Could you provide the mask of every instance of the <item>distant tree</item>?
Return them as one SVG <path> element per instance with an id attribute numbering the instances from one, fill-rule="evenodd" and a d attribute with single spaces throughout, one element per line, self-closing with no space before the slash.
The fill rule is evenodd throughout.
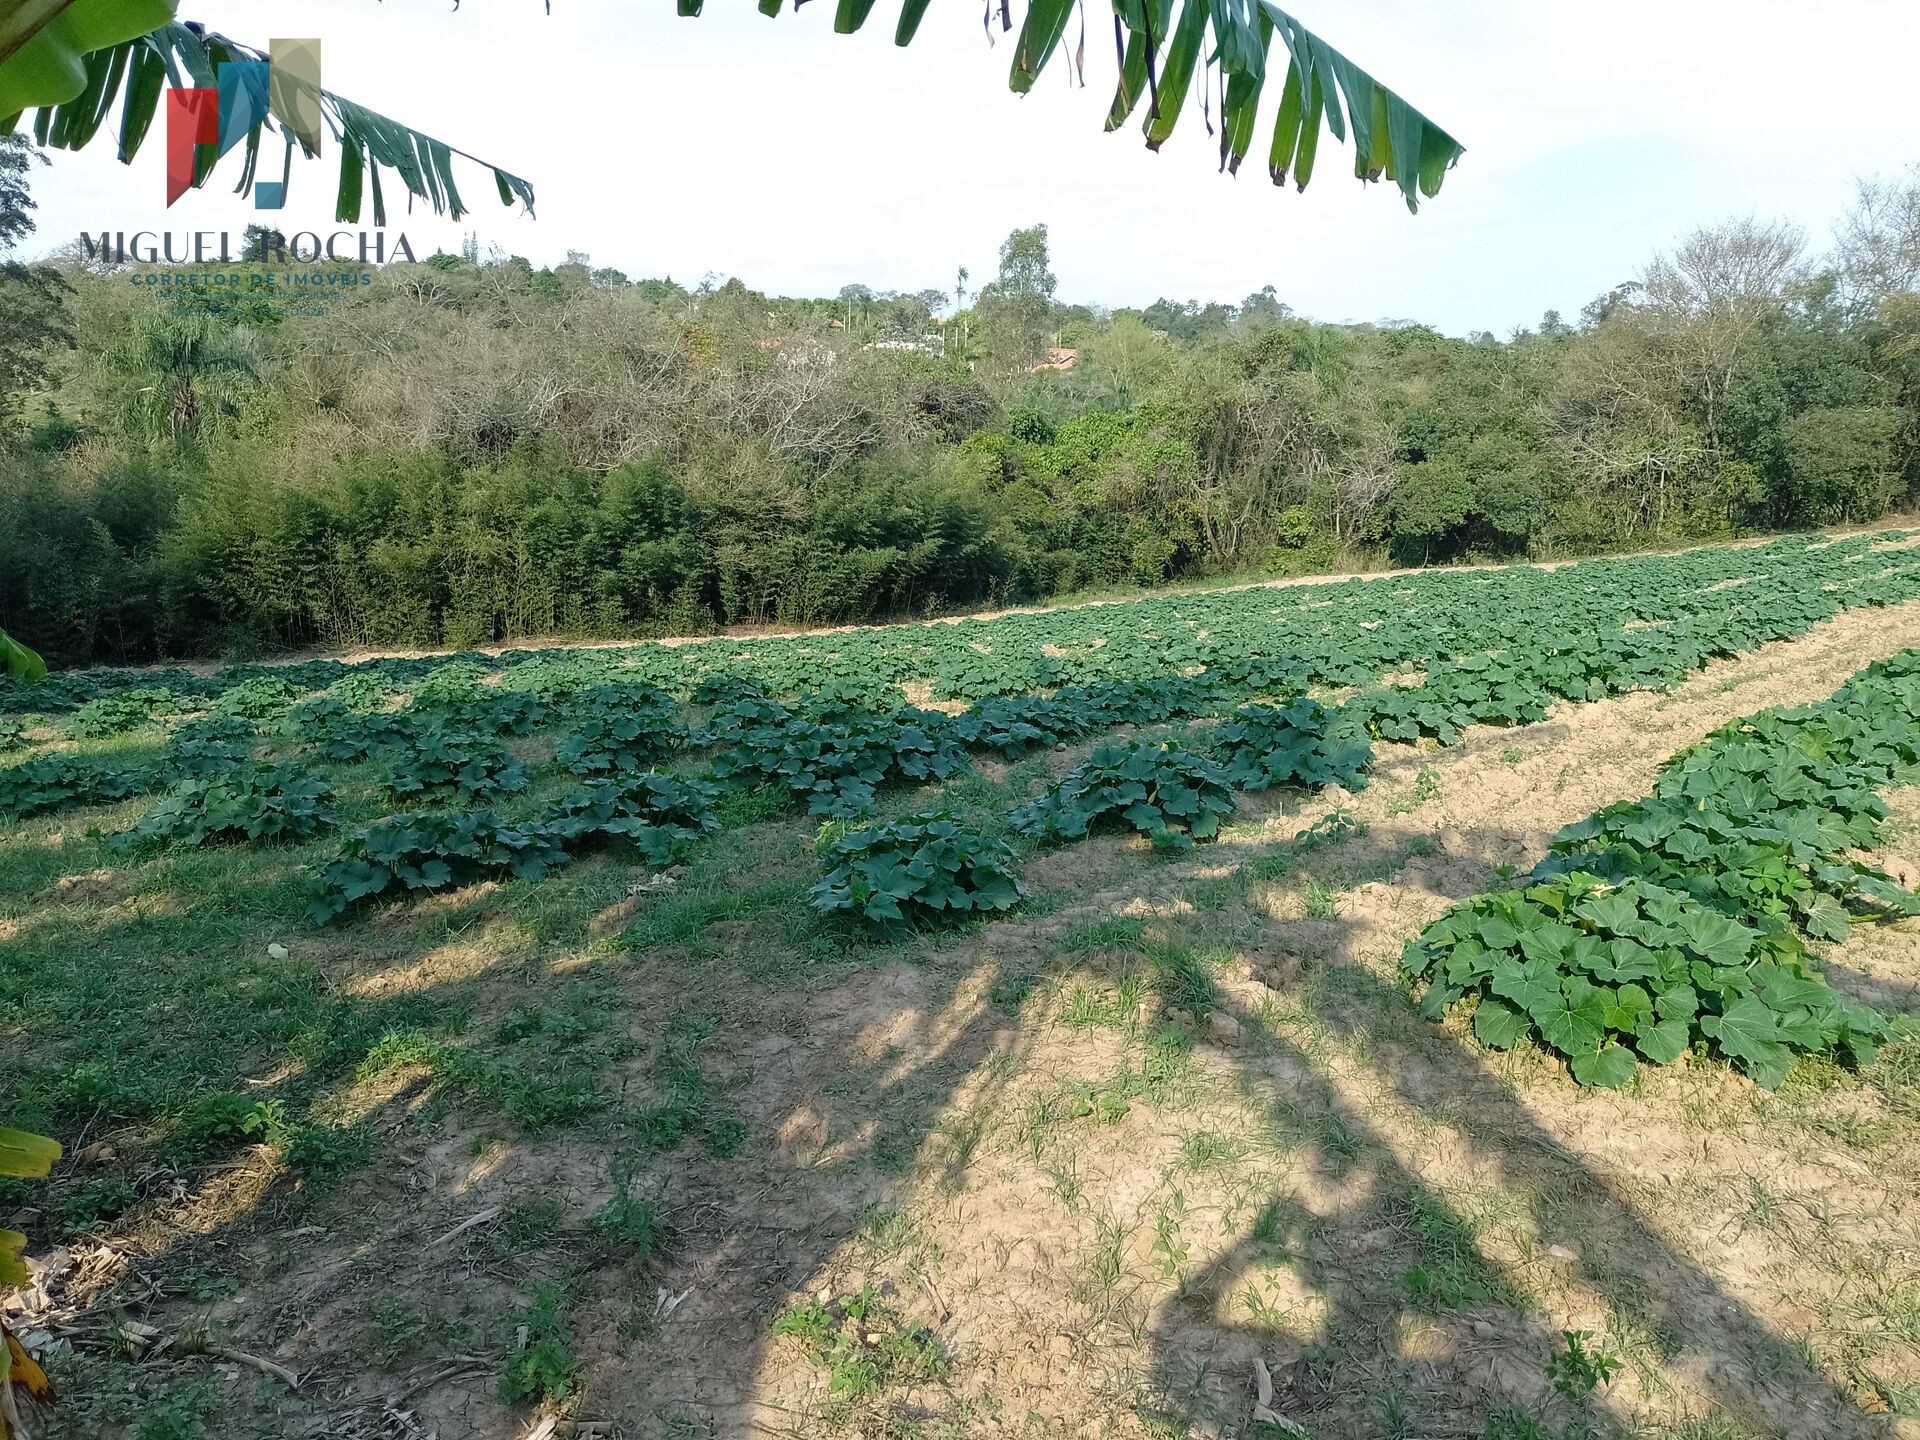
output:
<path id="1" fill-rule="evenodd" d="M 28 265 L 5 257 L 36 228 L 31 214 L 36 207 L 26 183 L 30 165 L 45 161 L 26 135 L 0 135 L 0 423 L 12 412 L 18 393 L 45 380 L 49 351 L 74 345 L 66 304 L 72 288 L 53 267 Z"/>
<path id="2" fill-rule="evenodd" d="M 1788 292 L 1806 278 L 1804 232 L 1788 222 L 1764 222 L 1748 218 L 1694 231 L 1670 254 L 1656 257 L 1644 274 L 1637 312 L 1661 339 L 1663 353 L 1698 397 L 1707 444 L 1717 453 L 1723 448 L 1726 402 L 1744 361 L 1765 323 L 1778 312 Z"/>
<path id="3" fill-rule="evenodd" d="M 1047 226 L 1041 224 L 1011 232 L 1001 248 L 998 276 L 979 291 L 973 308 L 984 340 L 1002 362 L 1015 369 L 1032 362 L 1044 348 L 1050 330 L 1049 317 L 1057 280 L 1050 267 Z"/>
<path id="4" fill-rule="evenodd" d="M 1797 513 L 1791 518 L 1812 523 L 1848 522 L 1874 518 L 1886 511 L 1896 485 L 1894 443 L 1903 419 L 1898 411 L 1880 406 L 1808 409 L 1784 422 L 1784 447 L 1793 485 L 1789 493 Z"/>
<path id="5" fill-rule="evenodd" d="M 255 264 L 285 263 L 287 257 L 287 242 L 284 233 L 278 229 L 258 224 L 250 224 L 244 229 L 241 259 L 242 263 Z"/>
<path id="6" fill-rule="evenodd" d="M 1893 180 L 1872 179 L 1859 182 L 1854 208 L 1838 227 L 1840 273 L 1854 299 L 1870 309 L 1886 297 L 1920 291 L 1920 162 L 1903 175 Z"/>
<path id="7" fill-rule="evenodd" d="M 1290 306 L 1278 300 L 1274 287 L 1270 283 L 1257 292 L 1248 295 L 1240 304 L 1238 317 L 1241 324 L 1253 328 L 1264 328 L 1276 325 L 1292 317 L 1294 313 Z"/>
<path id="8" fill-rule="evenodd" d="M 862 326 L 866 325 L 876 294 L 868 285 L 854 283 L 841 287 L 838 297 L 845 307 L 846 322 L 851 325 L 856 307 Z"/>

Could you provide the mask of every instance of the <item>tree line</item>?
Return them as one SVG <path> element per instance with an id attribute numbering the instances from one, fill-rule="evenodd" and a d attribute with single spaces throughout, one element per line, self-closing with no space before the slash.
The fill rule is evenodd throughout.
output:
<path id="1" fill-rule="evenodd" d="M 1295 314 L 1269 287 L 1236 305 L 1171 302 L 1107 311 L 1059 303 L 1043 225 L 1011 233 L 990 279 L 901 295 L 855 285 L 830 298 L 767 297 L 745 286 L 631 279 L 580 254 L 551 269 L 476 249 L 380 269 L 373 285 L 333 290 L 314 314 L 289 312 L 282 297 L 194 288 L 157 294 L 78 254 L 0 267 L 0 623 L 62 665 L 330 645 L 467 646 L 520 637 L 701 633 L 728 624 L 868 621 L 1202 578 L 1598 552 L 1873 519 L 1907 504 L 1920 477 L 1920 167 L 1863 187 L 1826 254 L 1790 225 L 1747 219 L 1699 230 L 1569 321 L 1555 314 L 1509 337 L 1450 338 L 1420 324 L 1323 324 Z M 30 149 L 0 145 L 0 244 L 30 231 Z"/>

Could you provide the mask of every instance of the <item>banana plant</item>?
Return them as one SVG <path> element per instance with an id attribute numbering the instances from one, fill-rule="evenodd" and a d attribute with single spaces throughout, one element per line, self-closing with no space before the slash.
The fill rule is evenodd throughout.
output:
<path id="1" fill-rule="evenodd" d="M 1217 134 L 1220 170 L 1234 175 L 1253 144 L 1262 97 L 1281 58 L 1285 63 L 1268 152 L 1269 175 L 1276 186 L 1291 180 L 1303 191 L 1314 173 L 1322 126 L 1343 144 L 1352 132 L 1355 175 L 1365 181 L 1388 180 L 1400 189 L 1410 210 L 1435 194 L 1464 149 L 1444 130 L 1269 0 L 1110 0 L 1119 79 L 1105 125 L 1109 132 L 1125 124 L 1145 99 L 1144 137 L 1148 148 L 1157 151 L 1171 133 L 1196 87 L 1208 133 Z M 1027 0 L 1012 56 L 1009 84 L 1014 92 L 1027 93 L 1060 49 L 1077 10 L 1081 27 L 1069 64 L 1084 80 L 1085 6 L 1082 0 Z M 878 0 L 837 0 L 835 30 L 846 35 L 862 29 Z M 904 47 L 913 41 L 931 0 L 903 0 L 894 40 Z M 987 25 L 1013 32 L 1014 0 L 987 0 Z M 704 0 L 677 0 L 680 16 L 699 16 Z M 778 16 L 783 0 L 758 0 L 763 15 Z"/>
<path id="2" fill-rule="evenodd" d="M 174 21 L 176 0 L 16 0 L 0 16 L 0 134 L 14 131 L 28 109 L 35 109 L 33 131 L 40 144 L 75 151 L 92 142 L 119 101 L 118 150 L 121 161 L 130 163 L 147 135 L 167 87 L 218 88 L 218 67 L 233 62 L 270 60 L 268 54 L 201 27 Z M 341 153 L 335 217 L 343 223 L 357 223 L 369 197 L 376 226 L 387 223 L 382 170 L 396 174 L 410 195 L 457 220 L 468 211 L 454 178 L 452 159 L 457 155 L 491 171 L 501 203 L 533 209 L 534 193 L 529 181 L 327 90 L 316 94 L 320 113 Z M 290 179 L 294 153 L 314 157 L 318 135 L 303 136 L 263 112 L 246 132 L 244 164 L 235 193 L 248 195 L 258 177 L 262 136 L 276 134 L 284 141 L 283 182 Z M 196 148 L 194 186 L 205 185 L 222 150 L 214 144 Z"/>
<path id="3" fill-rule="evenodd" d="M 45 677 L 47 670 L 45 662 L 36 652 L 12 639 L 4 630 L 0 630 L 0 673 L 21 684 Z"/>
<path id="4" fill-rule="evenodd" d="M 0 1440 L 11 1440 L 22 1432 L 16 1393 L 35 1401 L 50 1402 L 55 1394 L 47 1375 L 11 1332 L 0 1321 Z M 46 1176 L 61 1153 L 61 1146 L 52 1139 L 0 1127 L 0 1176 L 38 1178 Z M 22 1259 L 27 1238 L 16 1231 L 0 1229 L 0 1290 L 25 1285 L 30 1278 Z"/>
<path id="5" fill-rule="evenodd" d="M 1105 128 L 1118 129 L 1146 102 L 1143 132 L 1150 150 L 1165 143 L 1197 88 L 1204 123 L 1218 138 L 1220 170 L 1235 174 L 1251 149 L 1270 75 L 1285 61 L 1271 123 L 1267 170 L 1275 185 L 1310 183 L 1323 130 L 1344 144 L 1351 132 L 1356 177 L 1395 184 L 1411 210 L 1435 195 L 1464 148 L 1444 130 L 1270 0 L 1110 0 L 1118 77 Z M 11 130 L 26 107 L 40 108 L 34 131 L 43 143 L 76 149 L 92 140 L 117 96 L 123 95 L 119 153 L 129 160 L 147 131 L 165 83 L 212 85 L 215 66 L 231 59 L 264 59 L 263 54 L 196 26 L 171 23 L 176 0 L 14 0 L 14 10 L 0 19 L 0 131 Z M 466 212 L 450 168 L 453 155 L 473 156 L 324 91 L 321 106 L 343 153 L 335 212 L 342 222 L 357 221 L 370 190 L 376 225 L 385 221 L 381 166 L 395 171 L 412 195 L 457 218 Z M 1069 64 L 1084 78 L 1085 0 L 1026 0 L 1011 63 L 1009 87 L 1026 93 L 1060 51 L 1076 12 L 1081 26 Z M 835 30 L 853 34 L 865 25 L 878 0 L 836 0 Z M 912 43 L 932 0 L 902 0 L 894 38 L 901 47 Z M 480 160 L 492 171 L 502 203 L 533 207 L 529 182 Z M 261 130 L 283 129 L 265 117 L 250 130 L 239 193 L 248 193 L 256 177 Z M 1016 0 L 987 0 L 987 23 L 1012 33 Z M 218 152 L 202 146 L 193 183 L 205 184 Z M 705 0 L 675 0 L 680 16 L 700 16 Z M 286 133 L 287 171 L 295 148 L 313 153 L 303 140 Z M 757 0 L 763 14 L 779 15 L 784 0 Z"/>

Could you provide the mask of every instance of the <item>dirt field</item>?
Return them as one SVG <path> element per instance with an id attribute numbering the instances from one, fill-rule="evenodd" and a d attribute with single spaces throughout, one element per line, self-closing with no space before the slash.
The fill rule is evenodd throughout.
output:
<path id="1" fill-rule="evenodd" d="M 1457 748 L 1386 746 L 1361 794 L 1251 798 L 1218 843 L 1168 861 L 1127 840 L 1097 839 L 1035 859 L 1015 918 L 897 947 L 810 941 L 798 899 L 814 875 L 807 822 L 777 819 L 731 831 L 671 883 L 629 895 L 635 871 L 594 861 L 512 897 L 478 886 L 318 940 L 250 907 L 244 876 L 200 900 L 183 875 L 61 874 L 55 826 L 31 834 L 40 900 L 2 939 L 54 925 L 95 946 L 192 909 L 221 945 L 284 941 L 341 997 L 446 1006 L 525 1057 L 520 1078 L 549 1100 L 586 1072 L 619 1100 L 566 1126 L 518 1126 L 504 1074 L 448 1076 L 400 1050 L 329 1085 L 329 1111 L 380 1136 L 371 1163 L 336 1185 L 288 1186 L 260 1154 L 139 1178 L 140 1200 L 99 1235 L 69 1244 L 15 1321 L 50 1338 L 71 1401 L 43 1433 L 327 1437 L 1057 1436 L 1570 1437 L 1920 1437 L 1920 1048 L 1899 1044 L 1863 1074 L 1806 1061 L 1771 1095 L 1716 1063 L 1645 1071 L 1626 1094 L 1583 1091 L 1541 1050 L 1486 1054 L 1463 1031 L 1422 1022 L 1395 981 L 1401 946 L 1449 905 L 1535 863 L 1558 827 L 1648 789 L 1661 762 L 1732 717 L 1824 697 L 1869 660 L 1920 644 L 1920 604 L 1845 614 L 1802 639 L 1711 666 L 1676 691 L 1560 708 L 1542 725 L 1472 731 Z M 1830 976 L 1859 999 L 1920 1016 L 1920 921 L 1830 946 Z M 871 1395 L 774 1318 L 810 1298 L 836 1316 L 868 1286 L 866 1324 L 901 1370 Z M 576 1370 L 558 1409 L 503 1399 L 502 1354 L 553 1333 Z M 1065 750 L 949 784 L 955 803 L 996 807 L 1078 756 Z M 1548 1370 L 1568 1330 L 1621 1369 L 1587 1401 L 1558 1393 Z M 1906 800 L 1887 864 L 1920 875 L 1920 808 Z"/>

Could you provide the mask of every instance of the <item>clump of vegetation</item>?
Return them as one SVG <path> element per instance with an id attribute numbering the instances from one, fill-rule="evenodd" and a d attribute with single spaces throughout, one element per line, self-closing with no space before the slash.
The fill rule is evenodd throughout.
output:
<path id="1" fill-rule="evenodd" d="M 180 722 L 175 728 L 169 753 L 169 764 L 183 776 L 204 777 L 229 770 L 247 758 L 257 733 L 252 722 L 233 716 L 209 716 Z"/>
<path id="2" fill-rule="evenodd" d="M 336 817 L 327 804 L 333 789 L 325 780 L 291 766 L 254 764 L 203 777 L 188 779 L 161 797 L 120 841 L 129 847 L 152 843 L 195 846 L 243 840 L 258 843 L 303 841 L 335 823 Z"/>
<path id="3" fill-rule="evenodd" d="M 1850 930 L 1849 909 L 1893 915 L 1920 913 L 1920 901 L 1850 853 L 1876 843 L 1887 812 L 1875 791 L 1920 773 L 1920 651 L 1871 665 L 1822 705 L 1760 715 L 1727 727 L 1671 763 L 1650 799 L 1613 806 L 1563 832 L 1528 886 L 1475 899 L 1443 916 L 1408 947 L 1403 968 L 1427 987 L 1422 1010 L 1435 1019 L 1462 995 L 1477 994 L 1474 1033 L 1488 1046 L 1507 1049 L 1533 1034 L 1565 1057 L 1581 1083 L 1617 1087 L 1631 1080 L 1639 1058 L 1665 1065 L 1695 1045 L 1709 1047 L 1770 1089 L 1782 1082 L 1799 1054 L 1870 1064 L 1890 1027 L 1885 1017 L 1842 996 L 1808 966 L 1796 923 L 1818 939 L 1843 940 Z"/>
<path id="4" fill-rule="evenodd" d="M 680 722 L 678 706 L 667 695 L 646 685 L 599 686 L 573 702 L 571 728 L 556 750 L 556 761 L 578 775 L 621 774 L 645 769 L 688 742 L 688 732 Z"/>
<path id="5" fill-rule="evenodd" d="M 274 675 L 256 675 L 223 690 L 209 707 L 209 713 L 221 716 L 231 716 L 257 721 L 267 720 L 284 714 L 300 696 L 301 689 L 285 678 Z"/>
<path id="6" fill-rule="evenodd" d="M 0 768 L 0 819 L 17 820 L 70 807 L 119 800 L 149 791 L 162 778 L 156 769 L 146 766 L 115 768 L 69 754 L 53 754 Z"/>
<path id="7" fill-rule="evenodd" d="M 882 932 L 898 931 L 918 922 L 961 914 L 1008 910 L 1024 894 L 1014 872 L 1015 856 L 1007 843 L 969 831 L 942 811 L 929 810 L 880 826 L 845 831 L 826 844 L 824 877 L 809 890 L 809 903 L 823 914 L 852 913 Z"/>
<path id="8" fill-rule="evenodd" d="M 564 1291 L 554 1284 L 536 1285 L 530 1303 L 517 1314 L 516 1334 L 520 1335 L 508 1357 L 499 1385 L 500 1396 L 512 1404 L 543 1399 L 562 1401 L 571 1391 L 581 1364 L 574 1350 L 574 1339 L 561 1313 L 566 1299 Z"/>
<path id="9" fill-rule="evenodd" d="M 721 708 L 710 723 L 706 739 L 723 743 L 711 767 L 715 778 L 740 784 L 781 783 L 806 802 L 809 812 L 831 819 L 854 818 L 870 812 L 878 786 L 890 779 L 924 782 L 946 779 L 966 769 L 966 754 L 943 726 L 945 716 L 903 712 L 898 716 L 841 708 L 821 719 L 806 718 L 769 699 L 746 699 Z"/>
<path id="10" fill-rule="evenodd" d="M 470 797 L 481 798 L 525 790 L 527 781 L 523 764 L 489 738 L 437 724 L 396 725 L 386 767 L 386 786 L 396 797 L 411 797 L 432 789 L 450 788 Z"/>
<path id="11" fill-rule="evenodd" d="M 436 890 L 491 875 L 510 874 L 522 879 L 538 879 L 569 858 L 556 837 L 544 826 L 510 824 L 490 811 L 419 812 L 389 817 L 352 833 L 339 855 L 321 868 L 311 914 L 323 924 L 358 901 L 397 890 Z"/>
<path id="12" fill-rule="evenodd" d="M 672 861 L 679 849 L 717 827 L 714 808 L 719 796 L 718 788 L 709 783 L 652 772 L 592 783 L 560 800 L 543 815 L 540 824 L 554 837 L 571 848 L 579 848 L 592 841 L 614 839 L 625 842 L 650 864 L 662 867 Z"/>
<path id="13" fill-rule="evenodd" d="M 1223 766 L 1228 784 L 1253 792 L 1280 785 L 1364 787 L 1373 752 L 1362 723 L 1336 724 L 1337 712 L 1312 699 L 1301 698 L 1283 708 L 1252 705 L 1242 707 L 1212 731 L 1210 749 Z"/>
<path id="14" fill-rule="evenodd" d="M 126 733 L 154 723 L 157 716 L 172 713 L 178 709 L 178 699 L 170 690 L 134 688 L 89 700 L 72 713 L 66 724 L 67 734 L 76 739 L 98 739 Z"/>
<path id="15" fill-rule="evenodd" d="M 923 1328 L 908 1328 L 869 1284 L 856 1293 L 836 1298 L 804 1300 L 783 1310 L 773 1322 L 772 1334 L 796 1339 L 814 1364 L 828 1371 L 830 1393 L 852 1400 L 872 1396 L 888 1386 L 938 1378 L 949 1369 L 949 1361 L 937 1337 Z"/>
<path id="16" fill-rule="evenodd" d="M 1040 798 L 1013 812 L 1007 822 L 1018 832 L 1053 840 L 1084 837 L 1095 823 L 1111 817 L 1149 837 L 1157 848 L 1185 850 L 1196 840 L 1211 840 L 1234 805 L 1226 772 L 1215 762 L 1172 746 L 1135 742 L 1102 746 Z"/>

